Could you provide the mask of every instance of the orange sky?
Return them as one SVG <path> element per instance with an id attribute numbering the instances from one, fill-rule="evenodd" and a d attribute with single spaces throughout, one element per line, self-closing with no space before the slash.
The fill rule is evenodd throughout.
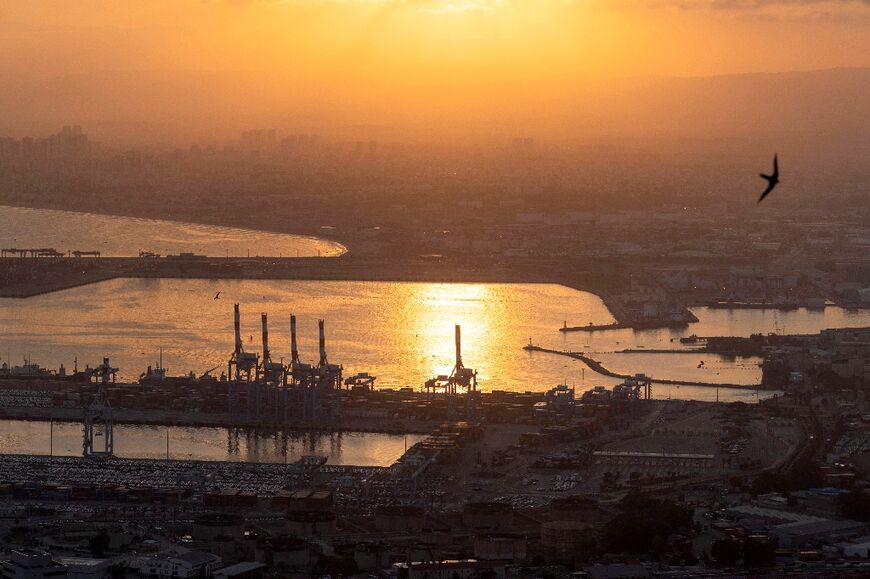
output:
<path id="1" fill-rule="evenodd" d="M 530 106 L 626 77 L 642 75 L 690 76 L 870 66 L 870 3 L 866 0 L 97 0 L 5 0 L 0 16 L 0 71 L 4 79 L 0 100 L 25 107 L 33 93 L 61 94 L 43 107 L 56 109 L 68 85 L 70 114 L 87 122 L 103 117 L 120 123 L 134 118 L 139 122 L 178 102 L 179 113 L 208 111 L 216 117 L 230 113 L 231 103 L 246 102 L 251 120 L 333 117 L 342 123 L 384 119 L 384 102 L 403 102 L 406 117 L 441 107 L 452 111 L 493 106 L 505 109 Z M 145 103 L 134 103 L 129 94 L 140 89 L 136 82 L 161 86 Z M 105 100 L 118 110 L 95 110 L 98 94 L 113 95 Z"/>

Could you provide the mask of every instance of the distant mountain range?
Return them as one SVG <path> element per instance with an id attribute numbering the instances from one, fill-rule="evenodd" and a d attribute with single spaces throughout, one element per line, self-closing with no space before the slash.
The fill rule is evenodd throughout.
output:
<path id="1" fill-rule="evenodd" d="M 606 106 L 615 105 L 621 112 L 622 127 L 629 130 L 633 125 L 669 134 L 693 136 L 739 136 L 766 137 L 776 133 L 787 134 L 806 133 L 840 135 L 869 135 L 870 127 L 870 69 L 832 69 L 822 71 L 734 75 L 694 78 L 652 78 L 631 80 L 623 87 L 618 87 L 609 95 L 615 100 Z"/>

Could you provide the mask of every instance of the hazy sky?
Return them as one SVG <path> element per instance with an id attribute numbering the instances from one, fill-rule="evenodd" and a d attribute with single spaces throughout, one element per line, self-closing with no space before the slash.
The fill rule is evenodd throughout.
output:
<path id="1" fill-rule="evenodd" d="M 603 87 L 619 78 L 643 75 L 692 76 L 870 66 L 870 0 L 61 0 L 3 0 L 0 11 L 1 132 L 43 131 L 61 121 L 78 122 L 108 134 L 141 131 L 145 134 L 164 134 L 171 126 L 219 135 L 215 125 L 234 128 L 255 123 L 344 124 L 385 123 L 395 114 L 397 122 L 431 114 L 460 119 L 477 111 L 498 110 L 508 117 L 513 109 L 543 106 L 553 98 Z"/>

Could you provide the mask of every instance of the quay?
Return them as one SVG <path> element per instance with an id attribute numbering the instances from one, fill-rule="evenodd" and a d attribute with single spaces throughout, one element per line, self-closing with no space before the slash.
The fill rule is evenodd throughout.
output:
<path id="1" fill-rule="evenodd" d="M 321 402 L 315 411 L 297 395 L 285 401 L 269 397 L 276 406 L 256 412 L 257 398 L 264 404 L 267 391 L 256 397 L 257 388 L 252 390 L 251 408 L 246 399 L 248 384 L 215 380 L 193 380 L 182 383 L 166 380 L 159 383 L 112 383 L 105 386 L 106 401 L 110 407 L 114 424 L 206 427 L 250 430 L 260 432 L 305 431 L 325 432 L 360 432 L 390 434 L 432 434 L 452 413 L 466 413 L 467 394 L 456 393 L 452 411 L 450 397 L 441 392 L 426 392 L 412 389 L 336 390 L 327 396 L 325 389 L 320 391 Z M 0 382 L 0 420 L 81 422 L 83 414 L 99 390 L 99 384 L 67 379 L 5 379 Z M 532 415 L 536 404 L 546 401 L 544 392 L 516 392 L 495 391 L 474 393 L 477 417 L 496 423 L 510 422 L 520 416 Z M 300 385 L 289 387 L 294 391 L 304 388 Z"/>

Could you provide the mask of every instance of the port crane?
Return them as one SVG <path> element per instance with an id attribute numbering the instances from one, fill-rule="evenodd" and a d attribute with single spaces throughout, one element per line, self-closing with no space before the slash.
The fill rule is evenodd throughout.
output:
<path id="1" fill-rule="evenodd" d="M 110 367 L 109 358 L 104 358 L 103 363 L 92 371 L 92 375 L 99 383 L 98 390 L 91 404 L 85 412 L 83 423 L 84 428 L 83 445 L 83 456 L 95 458 L 108 458 L 113 456 L 113 420 L 112 409 L 107 396 L 107 390 L 110 383 L 114 383 L 116 374 L 118 369 Z M 95 440 L 98 436 L 103 438 L 103 445 L 95 445 Z"/>
<path id="2" fill-rule="evenodd" d="M 297 320 L 295 315 L 290 316 L 291 344 L 291 356 L 289 364 L 274 360 L 269 342 L 267 313 L 261 313 L 263 350 L 262 357 L 256 353 L 245 352 L 241 338 L 239 304 L 234 305 L 234 316 L 235 348 L 228 362 L 227 383 L 227 412 L 233 413 L 238 411 L 238 398 L 244 397 L 244 413 L 249 420 L 263 420 L 286 421 L 294 411 L 304 419 L 312 419 L 322 416 L 324 411 L 331 417 L 335 414 L 340 405 L 342 394 L 343 366 L 329 362 L 325 344 L 325 322 L 319 319 L 319 360 L 317 364 L 303 362 L 300 358 L 297 342 Z M 371 389 L 375 378 L 361 373 L 359 384 Z"/>
<path id="3" fill-rule="evenodd" d="M 617 399 L 638 400 L 652 400 L 652 379 L 645 375 L 640 373 L 628 378 L 623 382 L 613 387 L 613 394 Z"/>
<path id="4" fill-rule="evenodd" d="M 263 350 L 261 362 L 257 370 L 255 415 L 259 418 L 263 412 L 267 404 L 272 404 L 275 418 L 279 418 L 282 413 L 280 406 L 286 406 L 286 393 L 283 387 L 286 383 L 286 376 L 287 370 L 282 362 L 276 362 L 272 360 L 268 333 L 268 319 L 266 313 L 261 313 L 262 333 L 262 346 Z"/>
<path id="5" fill-rule="evenodd" d="M 462 360 L 461 347 L 461 325 L 455 325 L 455 337 L 456 355 L 454 367 L 449 375 L 441 375 L 426 381 L 424 387 L 429 393 L 443 392 L 449 396 L 453 396 L 463 389 L 466 392 L 473 392 L 477 390 L 477 374 L 476 370 L 465 367 Z"/>
<path id="6" fill-rule="evenodd" d="M 236 411 L 237 395 L 236 387 L 244 380 L 249 390 L 247 400 L 249 412 L 253 399 L 250 390 L 250 386 L 253 380 L 256 380 L 259 363 L 259 354 L 244 352 L 240 331 L 240 313 L 239 306 L 237 302 L 234 306 L 234 350 L 228 363 L 228 412 L 232 413 Z"/>
<path id="7" fill-rule="evenodd" d="M 285 368 L 283 364 L 279 362 L 274 362 L 271 357 L 271 352 L 269 346 L 267 313 L 261 313 L 262 333 L 262 344 L 263 348 L 262 359 L 257 372 L 257 380 L 265 384 L 275 387 L 283 383 L 284 379 Z"/>
<path id="8" fill-rule="evenodd" d="M 447 405 L 448 419 L 453 419 L 455 411 L 455 399 L 460 392 L 464 391 L 466 395 L 468 419 L 472 418 L 475 411 L 476 400 L 478 392 L 477 387 L 477 370 L 465 367 L 462 360 L 461 345 L 461 326 L 457 324 L 455 328 L 455 340 L 456 354 L 455 363 L 450 375 L 440 375 L 425 382 L 424 387 L 428 394 L 444 393 L 447 399 Z"/>
<path id="9" fill-rule="evenodd" d="M 259 355 L 255 353 L 249 353 L 244 351 L 240 331 L 240 315 L 239 304 L 234 304 L 234 317 L 235 347 L 228 366 L 228 375 L 240 382 L 243 378 L 247 383 L 256 378 L 256 374 L 259 363 Z"/>

